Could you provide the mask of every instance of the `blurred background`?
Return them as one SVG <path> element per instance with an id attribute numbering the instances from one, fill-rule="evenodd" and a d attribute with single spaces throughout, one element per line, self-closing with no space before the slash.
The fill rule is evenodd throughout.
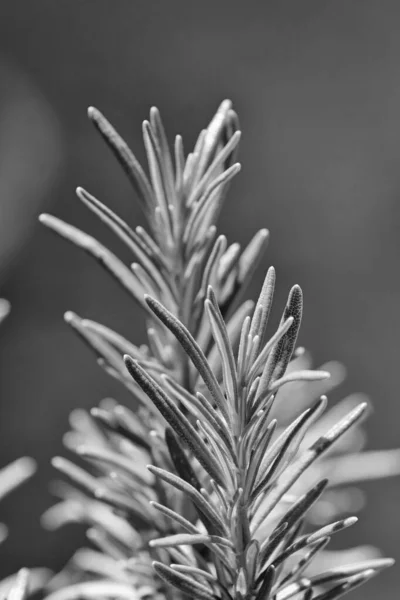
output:
<path id="1" fill-rule="evenodd" d="M 400 447 L 399 365 L 400 237 L 400 6 L 396 0 L 310 1 L 213 1 L 63 0 L 0 0 L 0 295 L 12 303 L 12 311 L 0 331 L 0 465 L 22 455 L 34 456 L 40 465 L 37 476 L 1 505 L 1 519 L 10 526 L 11 534 L 1 551 L 1 577 L 23 565 L 62 566 L 83 535 L 78 527 L 51 534 L 40 529 L 39 517 L 53 501 L 47 484 L 54 475 L 49 458 L 62 451 L 61 439 L 68 426 L 68 413 L 75 407 L 91 407 L 110 394 L 122 402 L 132 402 L 121 388 L 102 373 L 92 356 L 62 321 L 67 308 L 112 326 L 137 343 L 143 338 L 143 316 L 93 261 L 37 224 L 38 213 L 51 211 L 108 242 L 110 236 L 75 199 L 74 188 L 81 184 L 135 225 L 143 222 L 135 197 L 119 167 L 86 118 L 87 105 L 99 107 L 124 136 L 140 160 L 144 159 L 140 125 L 153 103 L 159 107 L 170 136 L 182 133 L 188 150 L 225 96 L 233 100 L 244 131 L 241 154 L 243 169 L 233 186 L 221 217 L 221 231 L 244 244 L 261 225 L 270 228 L 272 243 L 250 293 L 254 296 L 266 268 L 273 263 L 278 272 L 277 314 L 281 311 L 289 286 L 299 282 L 305 291 L 305 313 L 300 342 L 312 351 L 317 365 L 333 357 L 345 363 L 349 374 L 345 384 L 331 396 L 333 402 L 351 391 L 364 391 L 374 400 L 375 412 L 367 425 L 370 449 Z M 369 502 L 358 525 L 340 543 L 377 544 L 386 554 L 400 559 L 400 479 L 365 484 Z M 400 569 L 395 567 L 352 596 L 369 600 L 382 593 L 387 600 L 395 600 L 400 582 Z"/>

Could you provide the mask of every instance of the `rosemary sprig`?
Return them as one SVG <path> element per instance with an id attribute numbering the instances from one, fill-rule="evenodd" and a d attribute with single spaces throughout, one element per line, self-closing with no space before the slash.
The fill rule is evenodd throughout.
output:
<path id="1" fill-rule="evenodd" d="M 89 416 L 82 412 L 72 418 L 73 431 L 66 437 L 66 446 L 89 465 L 86 469 L 58 457 L 53 464 L 77 486 L 57 485 L 60 503 L 45 515 L 44 521 L 50 528 L 74 519 L 89 524 L 89 539 L 96 549 L 77 552 L 69 567 L 82 575 L 82 581 L 53 592 L 50 600 L 101 597 L 172 599 L 187 597 L 209 600 L 283 600 L 300 595 L 306 600 L 336 598 L 371 578 L 390 563 L 377 561 L 314 573 L 311 565 L 334 534 L 356 523 L 354 517 L 337 519 L 312 530 L 313 515 L 332 485 L 325 477 L 324 466 L 334 471 L 335 447 L 341 461 L 347 460 L 343 452 L 352 450 L 352 437 L 344 436 L 351 427 L 357 432 L 368 407 L 363 401 L 332 423 L 332 411 L 324 414 L 327 402 L 325 395 L 341 378 L 341 369 L 333 362 L 328 369 L 313 370 L 306 353 L 296 346 L 303 310 L 303 294 L 298 284 L 291 289 L 278 329 L 268 340 L 267 331 L 273 303 L 276 276 L 273 268 L 268 269 L 257 303 L 240 300 L 263 255 L 269 236 L 267 229 L 258 231 L 245 249 L 217 234 L 216 222 L 232 180 L 241 168 L 236 159 L 240 136 L 238 119 L 229 101 L 223 102 L 208 127 L 201 132 L 192 152 L 185 156 L 181 136 L 177 136 L 171 153 L 158 109 L 152 108 L 142 128 L 148 164 L 147 175 L 122 138 L 98 110 L 89 108 L 89 117 L 125 171 L 147 219 L 148 229 L 131 227 L 101 201 L 79 187 L 77 197 L 128 247 L 135 261 L 128 266 L 93 237 L 50 215 L 41 215 L 42 223 L 95 258 L 143 309 L 147 325 L 147 345 L 139 347 L 104 325 L 67 313 L 65 319 L 95 353 L 99 364 L 132 393 L 140 405 L 136 414 L 107 398 Z M 393 453 L 390 474 L 400 469 Z M 99 556 L 105 570 L 99 574 Z"/>

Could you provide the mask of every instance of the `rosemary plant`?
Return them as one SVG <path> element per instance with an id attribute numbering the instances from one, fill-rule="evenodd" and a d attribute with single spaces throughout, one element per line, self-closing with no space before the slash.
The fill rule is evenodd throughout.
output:
<path id="1" fill-rule="evenodd" d="M 229 101 L 223 102 L 208 127 L 200 133 L 193 152 L 185 156 L 181 136 L 176 137 L 172 157 L 158 110 L 153 107 L 143 129 L 149 175 L 142 168 L 123 139 L 97 109 L 89 108 L 89 117 L 128 175 L 149 225 L 131 229 L 117 214 L 81 187 L 77 191 L 78 199 L 110 228 L 131 251 L 135 261 L 129 267 L 96 239 L 51 215 L 40 215 L 42 223 L 95 258 L 142 309 L 147 323 L 147 345 L 137 346 L 109 327 L 67 312 L 66 321 L 96 353 L 99 365 L 131 391 L 138 405 L 136 412 L 108 398 L 89 413 L 77 409 L 71 416 L 72 431 L 65 436 L 65 444 L 83 466 L 57 456 L 53 465 L 73 483 L 60 482 L 56 490 L 61 500 L 44 515 L 44 523 L 52 528 L 74 520 L 88 524 L 87 535 L 92 547 L 78 550 L 64 571 L 53 580 L 48 600 L 83 598 L 245 600 L 334 599 L 353 589 L 392 564 L 392 560 L 364 556 L 357 548 L 351 555 L 357 562 L 336 566 L 326 547 L 332 535 L 355 524 L 356 517 L 341 515 L 355 490 L 346 484 L 360 478 L 377 475 L 384 464 L 386 475 L 399 472 L 399 451 L 362 458 L 359 427 L 368 410 L 367 402 L 356 402 L 353 396 L 326 413 L 326 393 L 342 379 L 342 368 L 333 362 L 320 371 L 312 369 L 307 353 L 296 346 L 303 310 L 303 293 L 297 284 L 290 290 L 277 331 L 266 336 L 275 287 L 275 270 L 269 267 L 257 303 L 241 298 L 265 252 L 269 233 L 262 228 L 244 249 L 217 233 L 216 222 L 231 181 L 241 168 L 236 159 L 240 135 L 238 119 Z"/>

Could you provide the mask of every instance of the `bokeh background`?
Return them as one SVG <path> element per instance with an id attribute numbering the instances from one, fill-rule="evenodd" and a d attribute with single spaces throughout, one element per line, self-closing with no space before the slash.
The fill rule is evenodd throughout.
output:
<path id="1" fill-rule="evenodd" d="M 56 533 L 42 532 L 39 515 L 53 502 L 47 484 L 54 475 L 48 461 L 60 451 L 69 413 L 73 407 L 91 407 L 108 394 L 130 403 L 124 392 L 98 369 L 92 356 L 62 321 L 67 308 L 109 324 L 139 343 L 143 330 L 142 315 L 92 260 L 52 235 L 36 222 L 40 211 L 51 211 L 110 242 L 108 234 L 79 204 L 74 195 L 76 185 L 82 185 L 134 224 L 143 222 L 135 197 L 117 165 L 85 117 L 87 105 L 99 107 L 124 135 L 139 158 L 144 159 L 140 125 L 154 103 L 160 108 L 170 136 L 182 133 L 189 148 L 222 99 L 230 97 L 239 113 L 244 133 L 241 151 L 243 170 L 233 185 L 221 219 L 221 229 L 230 239 L 245 242 L 260 226 L 267 225 L 273 237 L 265 262 L 250 292 L 254 295 L 266 267 L 273 263 L 278 273 L 277 312 L 281 310 L 289 286 L 300 282 L 305 292 L 305 313 L 300 342 L 313 351 L 317 365 L 333 357 L 344 362 L 349 371 L 347 380 L 332 401 L 351 391 L 364 391 L 373 398 L 376 410 L 368 425 L 370 448 L 400 447 L 399 363 L 400 299 L 400 4 L 395 0 L 269 0 L 265 2 L 161 0 L 34 0 L 0 0 L 0 295 L 9 299 L 13 308 L 0 333 L 0 464 L 26 454 L 39 460 L 38 475 L 1 505 L 1 520 L 9 524 L 12 534 L 1 550 L 0 576 L 15 570 L 22 564 L 61 567 L 83 534 L 77 527 Z M 341 538 L 341 543 L 373 543 L 400 560 L 400 479 L 365 484 L 369 500 L 359 525 Z M 400 571 L 397 566 L 352 596 L 369 600 L 380 594 L 388 600 L 397 599 Z"/>

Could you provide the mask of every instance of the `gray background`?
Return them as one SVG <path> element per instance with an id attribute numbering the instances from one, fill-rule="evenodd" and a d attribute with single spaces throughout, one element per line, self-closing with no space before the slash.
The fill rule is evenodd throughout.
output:
<path id="1" fill-rule="evenodd" d="M 13 312 L 0 331 L 0 464 L 26 453 L 39 459 L 38 476 L 1 506 L 1 519 L 12 527 L 12 536 L 1 550 L 0 569 L 3 575 L 23 564 L 61 566 L 83 534 L 77 527 L 53 534 L 41 531 L 38 517 L 52 501 L 48 488 L 50 456 L 59 453 L 69 411 L 76 406 L 90 407 L 109 394 L 130 403 L 125 393 L 97 368 L 91 355 L 65 326 L 61 317 L 66 309 L 103 321 L 139 342 L 143 335 L 142 315 L 91 260 L 37 225 L 36 215 L 44 209 L 56 213 L 108 241 L 110 237 L 76 201 L 73 188 L 81 184 L 135 224 L 143 222 L 136 201 L 122 173 L 86 119 L 86 106 L 96 104 L 125 136 L 142 160 L 141 123 L 154 103 L 160 108 L 169 134 L 183 133 L 188 149 L 221 100 L 230 97 L 239 113 L 244 133 L 241 150 L 242 172 L 234 184 L 221 218 L 221 229 L 232 240 L 246 242 L 258 227 L 265 225 L 272 231 L 271 246 L 251 292 L 254 296 L 265 268 L 273 263 L 278 272 L 277 314 L 291 284 L 300 283 L 304 289 L 306 305 L 300 342 L 312 350 L 318 364 L 333 357 L 347 365 L 350 376 L 332 401 L 351 391 L 364 391 L 373 398 L 376 410 L 368 425 L 370 448 L 400 446 L 399 399 L 400 272 L 398 268 L 400 245 L 400 3 L 387 0 L 229 2 L 64 0 L 0 1 L 0 294 L 12 301 Z M 350 533 L 343 534 L 336 544 L 373 543 L 400 560 L 399 479 L 365 485 L 369 500 L 359 525 Z M 352 595 L 366 600 L 381 596 L 393 600 L 400 582 L 398 566 Z"/>

